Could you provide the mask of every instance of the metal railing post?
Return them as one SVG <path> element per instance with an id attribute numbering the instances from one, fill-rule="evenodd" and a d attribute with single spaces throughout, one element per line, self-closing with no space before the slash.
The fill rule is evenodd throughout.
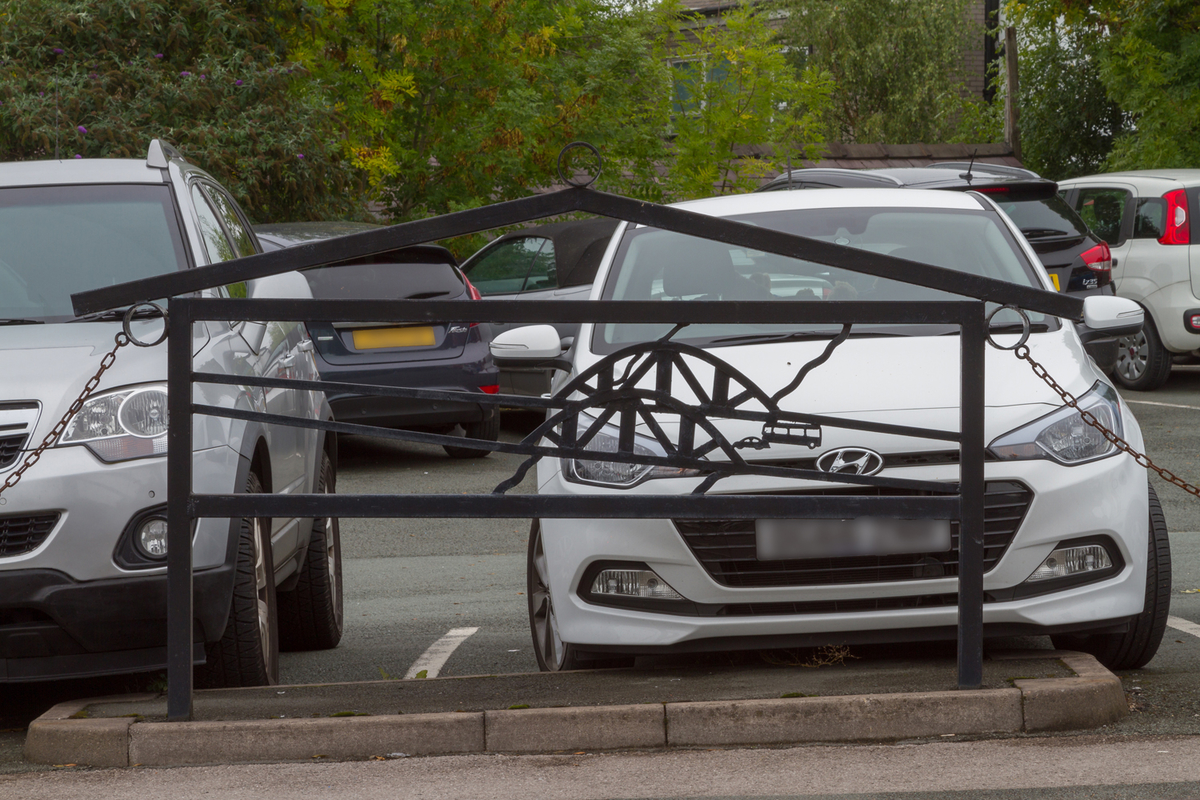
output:
<path id="1" fill-rule="evenodd" d="M 983 603 L 985 456 L 985 350 L 988 331 L 985 305 L 980 301 L 977 315 L 962 327 L 960 346 L 960 421 L 961 429 L 960 488 L 962 503 L 959 536 L 958 661 L 958 688 L 965 689 L 982 687 L 983 627 Z"/>
<path id="2" fill-rule="evenodd" d="M 168 578 L 167 638 L 168 650 L 168 720 L 188 720 L 192 718 L 193 662 L 193 589 L 191 521 L 188 508 L 192 489 L 192 447 L 191 380 L 192 364 L 190 302 L 189 298 L 171 298 L 168 307 L 168 405 L 167 502 L 168 536 L 167 570 Z"/>

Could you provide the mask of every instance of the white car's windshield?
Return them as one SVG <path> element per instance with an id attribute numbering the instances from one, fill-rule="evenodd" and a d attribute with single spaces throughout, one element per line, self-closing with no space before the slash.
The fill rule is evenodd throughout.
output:
<path id="1" fill-rule="evenodd" d="M 857 300 L 952 300 L 960 297 L 914 285 L 653 228 L 631 227 L 624 235 L 604 287 L 604 299 L 647 301 L 670 300 L 767 300 L 801 302 Z M 1029 286 L 1042 287 L 1011 234 L 992 212 L 925 208 L 824 208 L 760 213 L 733 217 L 738 221 L 812 238 Z M 691 325 L 673 338 L 708 345 L 745 343 L 761 335 L 766 340 L 793 332 L 836 332 L 841 326 L 813 324 L 771 325 L 747 323 Z M 597 353 L 611 352 L 624 345 L 661 337 L 671 329 L 668 325 L 612 324 L 597 326 L 592 345 Z M 946 326 L 863 326 L 856 326 L 855 332 L 873 335 L 946 333 Z M 994 325 L 1020 321 L 1013 311 L 995 315 Z M 1043 315 L 1031 314 L 1032 323 L 1043 329 L 1056 323 Z"/>
<path id="2" fill-rule="evenodd" d="M 51 322 L 74 318 L 70 294 L 186 268 L 186 257 L 169 188 L 155 185 L 92 185 L 12 188 L 0 190 L 0 319 L 18 319 Z"/>

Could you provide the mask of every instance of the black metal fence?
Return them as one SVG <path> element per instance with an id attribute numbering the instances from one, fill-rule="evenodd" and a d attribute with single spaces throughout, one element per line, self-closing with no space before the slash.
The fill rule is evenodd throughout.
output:
<path id="1" fill-rule="evenodd" d="M 1075 298 L 574 186 L 558 192 L 328 240 L 74 295 L 75 312 L 81 314 L 168 297 L 168 492 L 168 714 L 171 719 L 191 718 L 193 646 L 191 521 L 206 517 L 402 517 L 763 519 L 886 517 L 959 520 L 958 686 L 978 687 L 982 680 L 984 525 L 984 359 L 988 333 L 987 302 L 1080 320 L 1083 303 Z M 326 390 L 447 400 L 449 392 L 196 373 L 193 369 L 190 331 L 194 321 L 317 320 L 345 321 L 550 323 L 557 322 L 693 324 L 702 323 L 941 323 L 960 328 L 960 417 L 958 431 L 906 427 L 784 411 L 743 402 L 761 391 L 730 366 L 716 364 L 714 383 L 688 408 L 671 394 L 672 370 L 706 353 L 664 340 L 611 356 L 548 399 L 472 394 L 472 402 L 547 410 L 547 421 L 520 443 L 488 442 L 330 421 L 307 420 L 193 403 L 193 383 Z M 862 302 L 784 303 L 764 301 L 621 302 L 617 301 L 339 301 L 231 299 L 192 296 L 200 290 L 571 212 L 586 212 L 928 287 L 970 299 L 935 302 Z M 217 495 L 195 494 L 192 484 L 192 419 L 195 414 L 462 446 L 528 456 L 515 475 L 489 495 Z M 830 426 L 956 442 L 959 449 L 960 480 L 958 484 L 765 466 L 745 461 L 707 420 L 720 417 L 762 421 L 765 437 Z M 616 418 L 622 433 L 617 452 L 605 452 L 604 461 L 705 468 L 710 475 L 692 495 L 629 495 L 614 504 L 609 496 L 506 495 L 538 458 L 597 458 L 586 446 L 597 426 L 579 427 L 583 408 L 607 407 L 600 422 Z M 716 479 L 739 474 L 761 474 L 903 490 L 903 495 L 706 495 Z M 634 453 L 632 428 L 656 409 L 678 414 L 683 422 L 678 441 L 660 435 L 667 456 Z M 725 452 L 721 461 L 704 458 L 716 448 Z M 654 373 L 653 389 L 643 379 Z M 575 390 L 587 386 L 583 401 Z"/>

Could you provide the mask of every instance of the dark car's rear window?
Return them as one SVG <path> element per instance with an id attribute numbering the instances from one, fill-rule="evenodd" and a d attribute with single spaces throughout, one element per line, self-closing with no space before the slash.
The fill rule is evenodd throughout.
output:
<path id="1" fill-rule="evenodd" d="M 992 194 L 991 198 L 1008 215 L 1028 239 L 1033 240 L 1049 238 L 1086 236 L 1089 232 L 1087 226 L 1079 216 L 1062 198 L 1057 195 L 1039 200 L 1006 201 Z"/>
<path id="2" fill-rule="evenodd" d="M 405 263 L 363 263 L 315 268 L 304 271 L 314 297 L 320 299 L 456 299 L 465 293 L 465 286 L 454 267 L 448 263 L 409 262 Z"/>

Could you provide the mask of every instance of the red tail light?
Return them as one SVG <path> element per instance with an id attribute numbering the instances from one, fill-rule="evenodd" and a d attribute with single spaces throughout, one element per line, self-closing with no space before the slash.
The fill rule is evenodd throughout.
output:
<path id="1" fill-rule="evenodd" d="M 1112 260 L 1111 251 L 1107 243 L 1101 242 L 1100 244 L 1082 253 L 1081 257 L 1088 268 L 1096 272 L 1102 272 L 1111 274 L 1112 264 Z"/>
<path id="2" fill-rule="evenodd" d="M 482 296 L 469 280 L 465 274 L 463 274 L 463 279 L 465 283 L 470 299 L 475 300 L 481 300 Z M 470 323 L 469 327 L 475 327 L 479 324 L 477 323 Z M 498 391 L 498 385 L 495 390 Z"/>
<path id="3" fill-rule="evenodd" d="M 494 385 L 480 386 L 480 390 L 484 393 L 491 394 L 498 394 L 500 388 L 498 384 Z"/>
<path id="4" fill-rule="evenodd" d="M 1166 225 L 1164 236 L 1157 241 L 1165 245 L 1190 245 L 1190 229 L 1187 202 L 1185 190 L 1181 189 L 1167 193 L 1163 197 L 1167 204 Z"/>

